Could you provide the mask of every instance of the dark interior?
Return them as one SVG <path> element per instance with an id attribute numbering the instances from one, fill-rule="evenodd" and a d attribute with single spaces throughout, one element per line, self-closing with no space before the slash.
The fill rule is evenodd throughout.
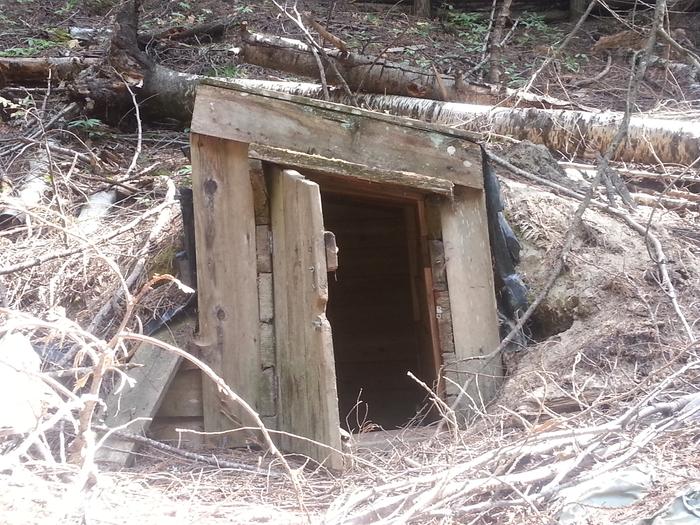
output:
<path id="1" fill-rule="evenodd" d="M 425 344 L 425 315 L 421 307 L 421 270 L 417 262 L 418 244 L 415 207 L 404 203 L 373 201 L 345 195 L 323 193 L 324 227 L 335 234 L 339 252 L 339 269 L 329 276 L 329 301 L 326 312 L 332 327 L 341 425 L 352 431 L 373 429 L 375 424 L 389 430 L 404 425 L 412 419 L 423 404 L 426 394 L 417 383 L 406 375 L 407 370 L 430 383 L 435 374 L 431 351 Z"/>

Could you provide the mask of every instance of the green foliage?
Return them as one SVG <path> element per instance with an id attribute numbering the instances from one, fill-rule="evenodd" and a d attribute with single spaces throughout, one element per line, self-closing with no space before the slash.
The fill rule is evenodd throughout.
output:
<path id="1" fill-rule="evenodd" d="M 93 118 L 88 118 L 84 119 L 80 119 L 74 120 L 68 123 L 68 127 L 71 128 L 86 131 L 92 130 L 100 126 L 103 122 L 99 119 Z"/>
<path id="2" fill-rule="evenodd" d="M 412 32 L 419 35 L 423 37 L 428 37 L 433 29 L 433 25 L 429 22 L 420 21 L 416 21 L 414 26 L 411 31 Z"/>
<path id="3" fill-rule="evenodd" d="M 64 15 L 68 14 L 77 8 L 78 4 L 78 0 L 66 0 L 66 2 L 58 11 L 59 14 Z"/>
<path id="4" fill-rule="evenodd" d="M 578 73 L 581 69 L 582 64 L 587 62 L 589 58 L 586 54 L 582 53 L 578 53 L 574 55 L 565 55 L 563 59 L 562 58 L 562 63 L 566 70 L 573 73 Z"/>
<path id="5" fill-rule="evenodd" d="M 214 67 L 209 73 L 210 76 L 214 76 L 228 78 L 241 78 L 245 76 L 244 72 L 236 65 L 228 65 L 221 67 Z"/>
<path id="6" fill-rule="evenodd" d="M 243 5 L 235 8 L 234 10 L 236 14 L 249 14 L 253 13 L 253 9 L 252 6 L 248 5 Z"/>
<path id="7" fill-rule="evenodd" d="M 378 16 L 377 15 L 372 13 L 368 13 L 366 16 L 366 20 L 371 24 L 376 26 L 380 24 L 380 20 Z"/>
<path id="8" fill-rule="evenodd" d="M 524 29 L 524 33 L 519 39 L 520 44 L 531 44 L 536 41 L 552 41 L 558 39 L 561 35 L 561 31 L 549 25 L 546 21 L 543 15 L 532 13 L 526 13 L 519 21 L 520 26 Z"/>
<path id="9" fill-rule="evenodd" d="M 505 67 L 505 76 L 508 80 L 508 87 L 515 89 L 519 88 L 524 86 L 527 80 L 522 74 L 520 70 L 514 65 L 512 64 Z"/>
<path id="10" fill-rule="evenodd" d="M 191 175 L 192 171 L 192 166 L 190 165 L 185 165 L 177 170 L 175 173 L 178 176 L 187 176 Z"/>
<path id="11" fill-rule="evenodd" d="M 447 5 L 447 24 L 456 30 L 459 37 L 462 41 L 459 45 L 467 52 L 475 52 L 480 50 L 487 36 L 488 30 L 488 20 L 482 15 L 477 13 L 454 10 L 453 6 Z"/>
<path id="12" fill-rule="evenodd" d="M 37 54 L 43 50 L 52 48 L 57 46 L 59 44 L 53 41 L 39 38 L 27 38 L 25 41 L 27 47 L 16 47 L 8 48 L 0 52 L 0 57 L 29 57 Z"/>

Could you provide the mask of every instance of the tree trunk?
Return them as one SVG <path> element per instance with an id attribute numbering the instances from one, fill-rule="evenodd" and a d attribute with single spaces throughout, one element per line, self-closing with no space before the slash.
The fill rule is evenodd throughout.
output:
<path id="1" fill-rule="evenodd" d="M 486 84 L 469 83 L 458 77 L 439 75 L 416 68 L 384 60 L 380 57 L 367 56 L 354 53 L 343 53 L 339 50 L 327 49 L 325 54 L 334 62 L 337 70 L 352 90 L 406 96 L 483 104 L 497 104 L 574 109 L 578 107 L 567 101 L 531 94 L 521 94 L 514 90 Z M 244 29 L 242 33 L 242 54 L 245 62 L 298 75 L 320 79 L 318 63 L 309 46 L 301 41 L 276 36 L 251 33 Z M 325 77 L 330 84 L 339 84 L 340 80 L 333 69 L 325 64 Z"/>
<path id="2" fill-rule="evenodd" d="M 413 11 L 415 16 L 427 18 L 431 15 L 431 0 L 413 0 Z"/>
<path id="3" fill-rule="evenodd" d="M 499 84 L 502 71 L 502 48 L 503 32 L 507 21 L 510 15 L 510 9 L 512 0 L 503 0 L 500 10 L 494 24 L 494 27 L 489 39 L 489 66 L 488 81 L 492 84 Z"/>

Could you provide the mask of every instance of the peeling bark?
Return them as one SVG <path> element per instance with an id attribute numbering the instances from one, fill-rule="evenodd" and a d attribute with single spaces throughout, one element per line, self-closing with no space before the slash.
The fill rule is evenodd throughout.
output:
<path id="1" fill-rule="evenodd" d="M 448 100 L 481 104 L 517 105 L 521 107 L 548 107 L 574 109 L 579 107 L 569 102 L 528 93 L 522 94 L 515 90 L 488 84 L 469 83 L 457 77 L 442 75 L 388 61 L 382 58 L 351 53 L 345 53 L 329 48 L 326 53 L 352 90 L 441 100 L 446 93 Z M 298 40 L 254 33 L 242 30 L 242 56 L 247 63 L 320 80 L 318 64 L 309 46 Z M 325 64 L 325 77 L 329 83 L 339 83 L 339 79 L 332 68 Z"/>

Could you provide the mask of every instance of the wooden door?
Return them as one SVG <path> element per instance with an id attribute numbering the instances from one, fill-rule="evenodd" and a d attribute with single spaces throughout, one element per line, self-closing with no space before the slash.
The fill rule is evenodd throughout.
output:
<path id="1" fill-rule="evenodd" d="M 337 388 L 333 352 L 331 328 L 326 316 L 326 306 L 328 299 L 327 271 L 323 219 L 319 186 L 294 171 L 269 167 L 271 195 L 271 216 L 273 243 L 273 273 L 277 367 L 279 387 L 278 410 L 278 426 L 280 431 L 279 446 L 284 450 L 305 455 L 335 470 L 343 469 L 339 421 Z"/>

